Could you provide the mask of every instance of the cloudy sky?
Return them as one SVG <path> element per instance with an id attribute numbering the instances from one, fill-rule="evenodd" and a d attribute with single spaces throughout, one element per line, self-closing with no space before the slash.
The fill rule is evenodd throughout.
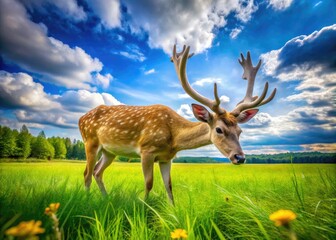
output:
<path id="1" fill-rule="evenodd" d="M 257 116 L 248 123 L 242 125 L 243 131 L 241 142 L 246 153 L 271 153 L 293 151 L 336 151 L 336 110 L 336 9 L 334 0 L 264 0 L 260 1 L 246 0 L 144 0 L 138 1 L 123 0 L 0 0 L 0 124 L 19 129 L 25 123 L 34 135 L 43 129 L 48 137 L 55 135 L 80 139 L 77 123 L 79 117 L 89 110 L 101 104 L 112 105 L 119 104 L 136 105 L 165 104 L 186 118 L 195 121 L 189 105 L 194 102 L 185 94 L 177 79 L 173 64 L 169 60 L 174 42 L 180 48 L 186 43 L 196 55 L 188 61 L 188 75 L 193 87 L 207 97 L 213 98 L 213 82 L 218 83 L 223 107 L 231 111 L 245 94 L 246 81 L 241 79 L 242 70 L 237 60 L 241 52 L 245 53 L 250 49 L 254 63 L 262 58 L 263 64 L 256 79 L 255 94 L 259 96 L 266 81 L 270 82 L 270 89 L 277 88 L 278 92 L 274 100 L 266 106 L 262 106 Z M 221 156 L 212 145 L 198 150 L 183 152 L 182 155 L 196 156 Z"/>

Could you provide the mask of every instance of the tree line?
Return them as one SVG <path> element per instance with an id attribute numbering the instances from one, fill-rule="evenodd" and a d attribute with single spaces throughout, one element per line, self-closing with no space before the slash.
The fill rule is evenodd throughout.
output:
<path id="1" fill-rule="evenodd" d="M 47 139 L 43 130 L 37 136 L 33 136 L 24 124 L 19 131 L 5 126 L 0 126 L 0 158 L 27 159 L 27 158 L 48 159 L 69 159 L 86 160 L 84 144 L 81 140 L 71 140 L 70 138 L 52 137 Z M 306 152 L 295 153 L 289 152 L 287 153 L 274 154 L 246 155 L 247 163 L 329 163 L 336 163 L 336 153 Z M 174 162 L 187 163 L 204 163 L 229 162 L 229 160 L 225 158 L 197 157 L 181 157 L 174 159 Z M 140 162 L 140 158 L 129 158 L 121 156 L 117 156 L 116 161 L 125 162 Z"/>
<path id="2" fill-rule="evenodd" d="M 19 131 L 15 129 L 11 129 L 8 127 L 0 125 L 0 158 L 9 158 L 24 159 L 31 158 L 46 159 L 50 160 L 55 158 L 56 159 L 76 159 L 85 160 L 85 152 L 84 143 L 79 140 L 74 140 L 72 142 L 70 138 L 66 138 L 56 137 L 46 138 L 44 131 L 41 131 L 37 136 L 33 136 L 29 131 L 26 125 L 23 125 Z"/>
<path id="3" fill-rule="evenodd" d="M 288 153 L 270 154 L 246 155 L 246 164 L 266 164 L 295 163 L 336 163 L 336 153 L 307 152 L 286 152 Z M 230 161 L 229 159 L 221 157 L 187 157 L 181 156 L 183 157 L 178 157 L 174 159 L 174 163 L 229 163 Z M 141 162 L 140 158 L 129 158 L 121 156 L 116 157 L 116 161 L 125 162 Z"/>
<path id="4" fill-rule="evenodd" d="M 246 156 L 246 161 L 249 163 L 336 163 L 336 153 L 332 153 L 310 152 L 295 152 L 297 153 L 290 152 L 286 152 L 288 153 L 271 154 L 249 155 Z"/>

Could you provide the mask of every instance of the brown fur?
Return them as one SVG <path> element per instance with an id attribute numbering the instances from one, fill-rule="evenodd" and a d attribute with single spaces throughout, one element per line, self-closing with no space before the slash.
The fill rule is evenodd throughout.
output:
<path id="1" fill-rule="evenodd" d="M 226 112 L 225 113 L 220 115 L 219 117 L 228 127 L 237 125 L 238 123 L 236 117 L 230 113 Z"/>
<path id="2" fill-rule="evenodd" d="M 102 180 L 102 176 L 104 171 L 112 162 L 115 156 L 119 155 L 129 157 L 141 157 L 143 173 L 145 178 L 146 197 L 153 186 L 153 162 L 159 162 L 161 171 L 169 197 L 173 202 L 173 196 L 171 190 L 170 168 L 171 160 L 176 154 L 180 150 L 196 148 L 213 143 L 220 148 L 226 144 L 222 139 L 215 136 L 211 138 L 211 133 L 217 121 L 224 122 L 229 127 L 237 124 L 235 118 L 231 115 L 227 113 L 221 116 L 215 115 L 214 123 L 210 124 L 202 122 L 192 122 L 185 119 L 168 107 L 162 105 L 142 106 L 128 106 L 124 105 L 112 106 L 107 106 L 101 105 L 90 111 L 84 115 L 79 119 L 79 128 L 84 141 L 87 159 L 87 165 L 84 173 L 85 179 L 85 186 L 89 189 L 92 180 L 92 176 L 94 176 L 102 192 L 106 194 L 105 187 Z M 102 152 L 102 157 L 96 165 L 96 158 L 99 152 Z M 238 139 L 231 142 L 237 142 L 240 150 Z"/>

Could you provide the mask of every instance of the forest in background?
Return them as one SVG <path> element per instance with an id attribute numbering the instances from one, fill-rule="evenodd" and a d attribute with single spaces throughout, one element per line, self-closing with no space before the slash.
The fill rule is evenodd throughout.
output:
<path id="1" fill-rule="evenodd" d="M 43 130 L 37 136 L 33 136 L 24 124 L 20 130 L 21 131 L 0 125 L 0 158 L 15 161 L 19 159 L 45 159 L 49 160 L 56 159 L 85 160 L 85 150 L 83 142 L 75 139 L 56 137 L 47 138 Z M 246 155 L 247 163 L 330 163 L 336 163 L 336 153 L 306 152 L 299 152 L 295 153 L 289 152 L 288 153 L 251 155 Z M 216 163 L 229 162 L 228 158 L 196 157 L 179 157 L 173 160 L 179 163 Z M 127 162 L 140 162 L 140 159 L 136 158 L 129 158 L 121 156 L 118 156 L 116 161 Z"/>
<path id="2" fill-rule="evenodd" d="M 33 158 L 42 159 L 76 159 L 81 160 L 85 159 L 85 152 L 84 143 L 81 141 L 76 139 L 72 141 L 70 138 L 66 138 L 56 137 L 47 138 L 43 130 L 37 136 L 33 136 L 29 131 L 25 124 L 23 125 L 19 131 L 15 129 L 11 129 L 5 126 L 0 126 L 0 158 L 21 159 Z"/>

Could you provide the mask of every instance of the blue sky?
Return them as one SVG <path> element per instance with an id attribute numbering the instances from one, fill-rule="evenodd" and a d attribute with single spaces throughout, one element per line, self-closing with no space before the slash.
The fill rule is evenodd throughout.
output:
<path id="1" fill-rule="evenodd" d="M 80 139 L 77 123 L 80 115 L 101 104 L 113 105 L 117 104 L 138 105 L 165 104 L 192 121 L 196 121 L 191 112 L 190 104 L 195 102 L 184 93 L 177 78 L 173 65 L 169 60 L 173 45 L 177 42 L 179 49 L 186 43 L 196 55 L 189 60 L 187 70 L 189 79 L 195 89 L 209 98 L 213 97 L 213 83 L 217 81 L 222 101 L 222 106 L 230 111 L 245 95 L 246 82 L 241 79 L 242 70 L 237 60 L 241 52 L 245 54 L 250 50 L 254 64 L 262 58 L 263 64 L 257 76 L 254 94 L 260 94 L 266 81 L 270 82 L 270 88 L 277 88 L 278 92 L 274 100 L 266 106 L 262 106 L 256 117 L 248 123 L 242 125 L 241 143 L 246 153 L 274 153 L 292 151 L 336 151 L 335 93 L 336 89 L 336 6 L 333 0 L 315 1 L 283 0 L 247 1 L 239 0 L 193 0 L 183 1 L 149 0 L 138 1 L 126 0 L 57 0 L 0 0 L 0 124 L 19 129 L 25 123 L 34 135 L 43 129 L 48 136 L 55 135 Z M 222 156 L 212 145 L 200 149 L 183 152 L 179 155 L 198 156 Z"/>

